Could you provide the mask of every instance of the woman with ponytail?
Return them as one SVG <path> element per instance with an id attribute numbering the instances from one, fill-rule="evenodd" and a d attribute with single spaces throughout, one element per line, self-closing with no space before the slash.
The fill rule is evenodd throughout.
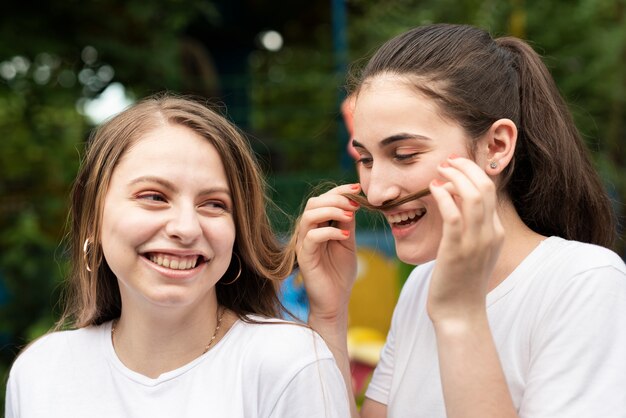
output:
<path id="1" fill-rule="evenodd" d="M 361 183 L 341 186 L 309 200 L 294 234 L 293 245 L 310 301 L 310 325 L 320 332 L 330 346 L 350 389 L 350 372 L 346 346 L 347 302 L 356 273 L 354 212 L 362 206 L 381 211 L 389 223 L 400 260 L 417 266 L 406 282 L 397 305 L 386 342 L 360 412 L 362 417 L 482 417 L 626 417 L 626 265 L 611 249 L 616 237 L 616 221 L 610 202 L 565 103 L 540 57 L 523 41 L 510 37 L 494 39 L 486 32 L 473 26 L 438 24 L 414 28 L 388 41 L 377 51 L 360 74 L 352 92 L 355 98 L 353 144 L 359 155 L 357 167 Z M 353 417 L 360 415 L 353 404 Z"/>

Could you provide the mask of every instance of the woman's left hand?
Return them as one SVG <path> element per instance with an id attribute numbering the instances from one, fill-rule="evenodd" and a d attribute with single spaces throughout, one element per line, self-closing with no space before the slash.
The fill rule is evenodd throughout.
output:
<path id="1" fill-rule="evenodd" d="M 436 180 L 431 183 L 430 189 L 443 219 L 443 230 L 430 287 L 427 307 L 430 318 L 436 324 L 440 321 L 456 320 L 470 318 L 476 314 L 484 315 L 486 308 L 485 301 L 494 267 L 504 239 L 504 230 L 497 213 L 496 186 L 483 170 L 472 161 L 465 158 L 452 156 L 438 167 L 439 175 L 447 181 Z"/>

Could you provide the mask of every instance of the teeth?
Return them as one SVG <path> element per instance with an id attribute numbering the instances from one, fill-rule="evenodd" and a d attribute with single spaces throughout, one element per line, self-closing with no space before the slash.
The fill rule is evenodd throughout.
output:
<path id="1" fill-rule="evenodd" d="M 387 221 L 391 224 L 397 223 L 411 219 L 411 220 L 418 216 L 422 216 L 426 211 L 422 209 L 417 210 L 412 210 L 396 214 L 386 216 Z"/>
<path id="2" fill-rule="evenodd" d="M 175 270 L 185 270 L 195 268 L 198 259 L 198 255 L 190 256 L 185 256 L 181 257 L 168 254 L 150 254 L 149 259 L 154 263 L 158 265 Z"/>

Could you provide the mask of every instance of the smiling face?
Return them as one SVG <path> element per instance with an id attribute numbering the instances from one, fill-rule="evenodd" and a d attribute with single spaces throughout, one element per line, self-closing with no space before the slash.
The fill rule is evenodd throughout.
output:
<path id="1" fill-rule="evenodd" d="M 222 276 L 230 264 L 235 237 L 235 227 L 232 214 L 233 205 L 224 166 L 214 146 L 190 129 L 179 125 L 162 125 L 139 139 L 124 155 L 115 169 L 104 202 L 101 238 L 102 249 L 107 263 L 117 278 L 124 309 L 200 306 L 204 309 L 216 309 L 215 284 Z"/>
<path id="2" fill-rule="evenodd" d="M 354 111 L 354 145 L 359 154 L 358 169 L 362 188 L 371 204 L 378 206 L 390 200 L 403 197 L 428 187 L 431 180 L 439 177 L 435 168 L 450 155 L 468 156 L 468 137 L 459 125 L 443 117 L 433 100 L 419 94 L 406 78 L 385 74 L 367 80 L 359 90 Z M 397 256 L 403 261 L 412 264 L 420 264 L 435 258 L 442 233 L 442 220 L 434 199 L 429 195 L 418 200 L 409 202 L 385 213 L 395 239 Z"/>

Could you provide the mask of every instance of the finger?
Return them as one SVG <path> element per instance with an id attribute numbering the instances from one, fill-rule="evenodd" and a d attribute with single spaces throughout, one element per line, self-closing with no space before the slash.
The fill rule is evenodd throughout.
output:
<path id="1" fill-rule="evenodd" d="M 354 246 L 353 242 L 353 235 L 350 231 L 329 227 L 323 227 L 310 230 L 306 233 L 297 251 L 297 256 L 299 261 L 305 260 L 308 258 L 314 258 L 322 245 L 332 241 L 350 241 L 346 246 Z"/>
<path id="2" fill-rule="evenodd" d="M 352 194 L 356 194 L 361 190 L 359 183 L 349 184 L 338 186 L 318 196 L 309 199 L 305 207 L 305 211 L 308 210 L 326 206 L 335 206 L 346 210 L 358 208 L 359 204 L 342 195 L 343 193 Z"/>
<path id="3" fill-rule="evenodd" d="M 344 239 L 350 236 L 354 237 L 355 231 L 354 212 L 344 211 L 338 208 L 333 208 L 325 207 L 307 211 L 302 215 L 299 223 L 297 240 L 298 244 L 297 253 L 299 254 L 302 247 L 310 233 L 317 230 L 332 231 L 331 236 L 326 236 L 325 240 L 338 239 Z M 330 226 L 328 223 L 332 221 L 336 221 L 336 225 Z M 320 232 L 314 232 L 312 236 L 317 237 Z"/>
<path id="4" fill-rule="evenodd" d="M 483 198 L 479 190 L 475 186 L 467 177 L 463 172 L 445 162 L 438 167 L 439 174 L 444 178 L 454 185 L 454 195 L 459 196 L 461 213 L 465 226 L 469 233 L 474 234 L 478 234 L 485 220 L 485 211 L 483 202 Z"/>
<path id="5" fill-rule="evenodd" d="M 483 202 L 487 216 L 495 210 L 497 206 L 497 198 L 495 182 L 487 175 L 485 171 L 474 162 L 465 158 L 451 158 L 447 160 L 451 166 L 456 168 L 465 174 L 467 177 L 481 193 L 483 197 Z"/>
<path id="6" fill-rule="evenodd" d="M 349 228 L 354 218 L 354 211 L 346 210 L 335 207 L 322 207 L 305 211 L 301 217 L 299 226 L 300 230 L 308 230 L 316 228 L 328 226 L 333 223 L 338 227 L 344 229 Z"/>
<path id="7" fill-rule="evenodd" d="M 463 221 L 461 212 L 458 207 L 449 188 L 449 183 L 443 184 L 439 181 L 433 180 L 430 184 L 429 188 L 433 197 L 437 202 L 437 206 L 443 220 L 443 242 L 450 238 L 454 242 L 459 242 L 463 234 Z"/>

